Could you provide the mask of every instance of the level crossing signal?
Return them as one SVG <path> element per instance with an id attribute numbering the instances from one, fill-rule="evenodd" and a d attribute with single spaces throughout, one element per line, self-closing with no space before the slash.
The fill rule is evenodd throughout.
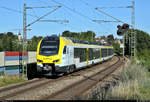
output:
<path id="1" fill-rule="evenodd" d="M 117 28 L 118 28 L 117 33 L 117 35 L 121 36 L 125 34 L 128 30 L 129 28 L 129 24 L 124 23 L 122 26 L 118 25 Z"/>

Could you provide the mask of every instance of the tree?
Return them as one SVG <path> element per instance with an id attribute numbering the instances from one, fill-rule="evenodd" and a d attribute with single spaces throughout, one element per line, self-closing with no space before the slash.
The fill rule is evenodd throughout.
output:
<path id="1" fill-rule="evenodd" d="M 7 36 L 12 37 L 13 37 L 13 33 L 11 32 L 7 32 Z"/>
<path id="2" fill-rule="evenodd" d="M 95 42 L 95 39 L 94 39 L 96 35 L 93 31 L 82 32 L 78 33 L 80 32 L 76 32 L 64 31 L 62 35 L 64 37 L 72 37 L 79 40 L 85 40 L 89 42 Z"/>
<path id="3" fill-rule="evenodd" d="M 150 35 L 147 33 L 141 30 L 136 29 L 135 31 L 136 33 L 136 40 L 137 38 L 136 43 L 136 50 L 137 50 L 136 54 L 139 59 L 142 59 L 147 60 L 145 59 L 149 60 L 148 59 L 150 60 Z M 129 50 L 130 49 L 132 49 L 128 47 L 130 46 L 128 45 L 131 45 L 131 43 L 129 44 L 129 37 L 131 37 L 132 32 L 131 34 L 132 29 L 130 29 L 127 34 L 128 34 L 128 39 L 125 39 L 125 42 L 127 42 L 125 45 L 125 53 L 129 55 L 130 55 Z"/>
<path id="4" fill-rule="evenodd" d="M 121 52 L 122 54 L 122 49 L 120 48 L 120 44 L 118 43 L 113 43 L 112 45 L 114 49 L 114 53 L 117 53 L 115 54 L 120 55 Z"/>
<path id="5" fill-rule="evenodd" d="M 103 39 L 107 38 L 103 35 L 102 37 L 101 35 L 101 39 Z"/>
<path id="6" fill-rule="evenodd" d="M 70 31 L 67 30 L 63 32 L 62 35 L 62 36 L 66 37 L 70 37 Z"/>
<path id="7" fill-rule="evenodd" d="M 114 38 L 113 34 L 111 34 L 107 36 L 108 42 L 110 44 L 112 44 L 114 40 Z"/>
<path id="8" fill-rule="evenodd" d="M 42 38 L 42 36 L 36 37 L 38 36 L 33 36 L 31 39 L 31 41 L 29 41 L 28 45 L 27 49 L 28 47 L 28 51 L 36 51 L 37 50 L 37 46 L 39 42 Z"/>
<path id="9" fill-rule="evenodd" d="M 95 38 L 96 34 L 92 31 L 87 31 L 87 35 L 89 43 L 90 42 L 95 42 Z"/>
<path id="10" fill-rule="evenodd" d="M 18 36 L 13 34 L 12 32 L 8 32 L 6 33 L 0 33 L 0 51 L 22 51 L 22 45 L 18 40 Z M 31 38 L 31 42 L 27 45 L 27 47 L 29 50 L 30 51 L 36 51 L 36 49 L 38 42 L 43 38 L 40 36 L 38 37 L 34 36 Z"/>

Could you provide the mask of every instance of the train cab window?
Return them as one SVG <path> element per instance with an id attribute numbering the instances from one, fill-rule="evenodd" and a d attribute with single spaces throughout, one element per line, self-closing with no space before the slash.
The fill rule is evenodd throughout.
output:
<path id="1" fill-rule="evenodd" d="M 63 53 L 64 54 L 66 54 L 66 46 L 64 46 Z"/>
<path id="2" fill-rule="evenodd" d="M 57 55 L 59 51 L 59 39 L 51 37 L 52 38 L 46 38 L 43 40 L 42 41 L 40 45 L 39 54 L 41 55 L 48 56 Z"/>

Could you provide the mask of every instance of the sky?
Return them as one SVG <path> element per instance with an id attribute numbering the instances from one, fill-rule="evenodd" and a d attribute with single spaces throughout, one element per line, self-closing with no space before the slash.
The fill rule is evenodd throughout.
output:
<path id="1" fill-rule="evenodd" d="M 124 8 L 132 5 L 132 0 L 0 0 L 0 33 L 8 32 L 12 32 L 16 34 L 18 34 L 20 28 L 21 35 L 22 34 L 23 34 L 22 30 L 23 26 L 23 6 L 25 2 L 27 7 L 42 7 L 53 6 L 50 8 L 38 8 L 28 9 L 26 10 L 27 16 L 26 15 L 27 21 L 27 25 L 35 21 L 37 18 L 42 16 L 49 12 L 54 10 L 58 6 L 62 6 L 56 10 L 40 20 L 66 20 L 70 21 L 68 23 L 54 22 L 36 22 L 27 28 L 28 29 L 32 29 L 31 31 L 27 31 L 27 37 L 28 39 L 34 36 L 49 36 L 53 34 L 58 34 L 56 35 L 62 34 L 63 31 L 68 30 L 72 32 L 82 32 L 90 30 L 95 32 L 97 37 L 98 36 L 104 36 L 102 35 L 108 36 L 109 34 L 113 34 L 115 38 L 120 38 L 116 33 L 117 29 L 117 25 L 122 25 L 122 23 L 118 22 L 111 22 L 103 23 L 105 22 L 97 23 L 91 20 L 95 20 L 115 21 L 114 19 L 103 14 L 94 8 L 101 8 L 102 11 L 126 23 L 131 24 L 132 10 L 131 8 Z M 142 30 L 150 34 L 150 25 L 149 21 L 150 15 L 149 10 L 150 12 L 150 0 L 135 0 L 135 28 L 138 29 Z M 116 8 L 118 7 L 124 7 L 122 8 Z M 114 7 L 112 8 L 109 7 Z"/>

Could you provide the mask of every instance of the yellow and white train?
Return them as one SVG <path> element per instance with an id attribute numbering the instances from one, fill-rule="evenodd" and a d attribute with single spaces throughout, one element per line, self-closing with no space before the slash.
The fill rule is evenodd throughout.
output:
<path id="1" fill-rule="evenodd" d="M 111 46 L 103 46 L 91 44 L 83 43 L 81 43 L 70 38 L 65 37 L 51 36 L 47 36 L 40 41 L 37 48 L 37 73 L 43 75 L 56 75 L 62 73 L 70 73 L 76 70 L 81 69 L 84 67 L 85 67 L 98 63 L 102 62 L 111 58 L 114 56 L 113 51 L 113 47 Z"/>

